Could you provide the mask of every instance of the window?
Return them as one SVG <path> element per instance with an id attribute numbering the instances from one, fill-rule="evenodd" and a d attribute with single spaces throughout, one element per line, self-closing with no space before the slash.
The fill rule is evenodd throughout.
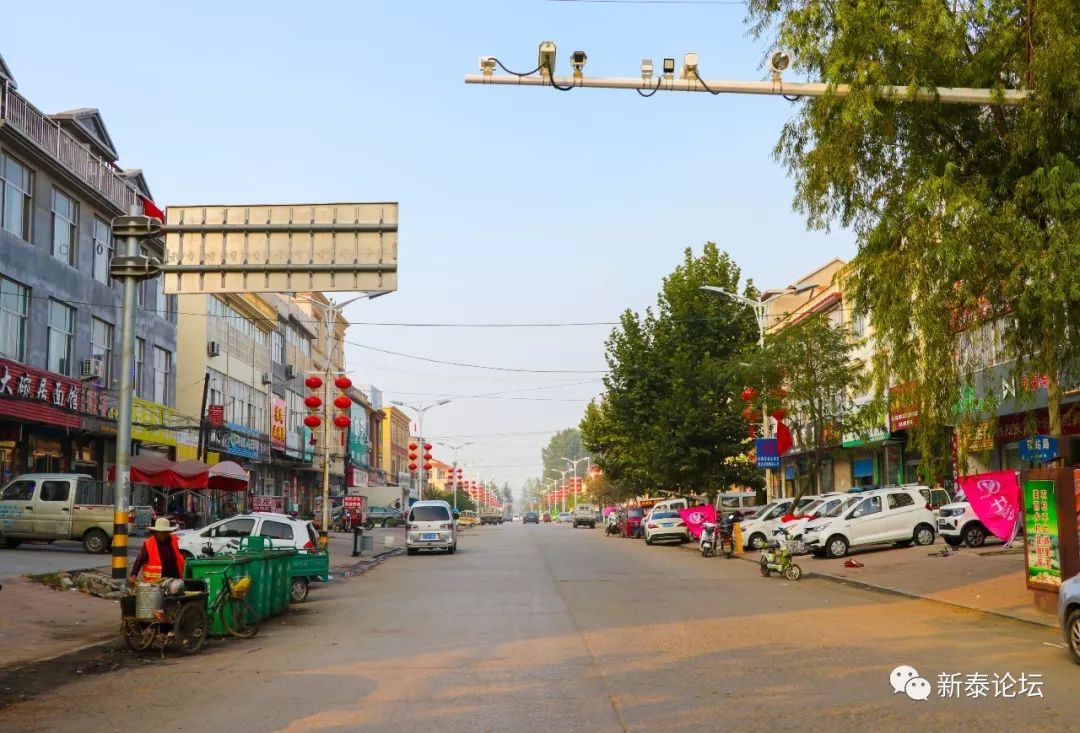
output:
<path id="1" fill-rule="evenodd" d="M 135 396 L 144 397 L 144 392 L 143 381 L 145 357 L 145 340 L 140 338 L 136 338 L 135 359 L 135 364 L 133 376 Z"/>
<path id="2" fill-rule="evenodd" d="M 100 361 L 103 371 L 102 383 L 107 387 L 111 385 L 113 358 L 113 325 L 94 317 L 92 321 L 91 344 L 91 358 Z"/>
<path id="3" fill-rule="evenodd" d="M 276 539 L 291 540 L 294 538 L 292 527 L 288 524 L 280 522 L 268 520 L 264 520 L 259 533 L 261 537 Z"/>
<path id="4" fill-rule="evenodd" d="M 450 517 L 449 513 L 445 507 L 436 505 L 425 505 L 427 506 L 414 507 L 410 512 L 409 522 L 450 522 Z"/>
<path id="5" fill-rule="evenodd" d="M 8 485 L 0 496 L 0 500 L 11 501 L 30 501 L 33 497 L 36 482 L 28 480 L 21 481 L 16 481 Z"/>
<path id="6" fill-rule="evenodd" d="M 891 493 L 887 495 L 887 504 L 889 509 L 892 510 L 914 505 L 914 500 L 909 494 L 903 493 Z"/>
<path id="7" fill-rule="evenodd" d="M 31 206 L 32 176 L 29 169 L 14 159 L 6 155 L 0 155 L 0 223 L 4 229 L 29 242 L 30 238 Z"/>
<path id="8" fill-rule="evenodd" d="M 29 289 L 12 280 L 0 276 L 0 354 L 16 361 L 25 361 L 25 351 L 28 313 Z"/>
<path id="9" fill-rule="evenodd" d="M 171 353 L 157 346 L 153 347 L 154 361 L 154 377 L 152 401 L 161 404 L 168 404 L 168 377 L 171 370 Z"/>
<path id="10" fill-rule="evenodd" d="M 281 364 L 285 364 L 284 336 L 278 331 L 271 332 L 272 354 L 272 359 L 274 363 Z"/>
<path id="11" fill-rule="evenodd" d="M 210 530 L 208 535 L 204 534 L 204 536 L 219 537 L 249 537 L 254 527 L 255 521 L 253 518 L 239 518 L 227 521 Z"/>
<path id="12" fill-rule="evenodd" d="M 866 334 L 867 316 L 861 313 L 857 313 L 853 318 L 852 323 L 852 332 L 855 337 L 859 339 L 863 338 Z"/>
<path id="13" fill-rule="evenodd" d="M 77 225 L 78 205 L 74 200 L 59 190 L 54 188 L 52 194 L 52 253 L 54 257 L 74 267 L 77 266 L 76 250 L 77 246 Z"/>
<path id="14" fill-rule="evenodd" d="M 111 278 L 109 272 L 109 264 L 114 254 L 114 245 L 110 226 L 107 221 L 95 216 L 92 233 L 93 255 L 93 276 L 95 280 L 106 285 L 111 285 Z"/>
<path id="15" fill-rule="evenodd" d="M 69 496 L 70 486 L 68 481 L 43 481 L 41 491 L 39 498 L 40 501 L 66 502 Z"/>
<path id="16" fill-rule="evenodd" d="M 880 495 L 867 498 L 860 504 L 856 508 L 852 514 L 852 518 L 856 518 L 882 512 Z"/>
<path id="17" fill-rule="evenodd" d="M 49 304 L 48 339 L 48 351 L 47 356 L 48 370 L 62 375 L 71 376 L 71 367 L 72 345 L 75 321 L 75 309 L 59 301 L 50 299 Z"/>

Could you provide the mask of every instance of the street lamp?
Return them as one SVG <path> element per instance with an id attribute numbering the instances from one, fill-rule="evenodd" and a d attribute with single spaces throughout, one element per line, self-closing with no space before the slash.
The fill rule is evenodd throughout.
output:
<path id="1" fill-rule="evenodd" d="M 391 404 L 400 407 L 406 407 L 416 412 L 418 419 L 418 427 L 420 447 L 422 450 L 425 444 L 423 425 L 424 415 L 428 409 L 447 404 L 453 400 L 450 399 L 444 399 L 426 405 L 423 403 L 412 404 L 399 401 L 391 401 Z M 424 493 L 425 472 L 423 460 L 419 465 L 420 478 L 418 492 L 418 499 L 422 500 Z"/>
<path id="2" fill-rule="evenodd" d="M 579 497 L 577 489 L 577 464 L 583 461 L 587 461 L 589 462 L 588 466 L 591 466 L 591 456 L 586 456 L 575 460 L 565 457 L 562 459 L 573 466 L 573 480 L 575 491 L 575 508 L 577 504 Z"/>
<path id="3" fill-rule="evenodd" d="M 437 442 L 437 444 L 448 448 L 453 451 L 453 459 L 451 476 L 454 482 L 453 499 L 453 508 L 456 513 L 458 509 L 457 502 L 457 494 L 456 473 L 458 461 L 457 456 L 460 449 L 467 446 L 475 444 L 471 441 L 457 445 L 453 445 L 443 442 Z"/>
<path id="4" fill-rule="evenodd" d="M 567 474 L 572 472 L 569 469 L 565 470 L 553 469 L 549 469 L 550 471 L 560 474 L 560 482 L 563 486 L 563 489 L 565 489 L 565 478 Z M 560 498 L 562 499 L 560 512 L 565 512 L 566 507 L 565 504 L 565 494 Z M 566 492 L 562 492 L 563 494 Z"/>
<path id="5" fill-rule="evenodd" d="M 745 305 L 753 309 L 758 327 L 758 341 L 759 349 L 764 349 L 766 328 L 766 308 L 768 304 L 778 298 L 790 295 L 796 295 L 815 289 L 818 285 L 811 284 L 800 286 L 790 285 L 769 298 L 755 300 L 730 292 L 718 287 L 705 285 L 698 288 L 702 291 L 729 298 Z M 762 438 L 771 438 L 767 405 L 763 400 L 762 407 Z M 767 498 L 772 500 L 772 469 L 766 467 L 765 475 Z"/>
<path id="6" fill-rule="evenodd" d="M 549 481 L 553 486 L 547 490 L 550 492 L 559 484 L 555 479 L 544 479 L 544 485 L 547 486 Z M 549 497 L 546 502 L 549 515 L 551 511 L 551 501 Z M 550 469 L 554 471 L 556 469 Z"/>

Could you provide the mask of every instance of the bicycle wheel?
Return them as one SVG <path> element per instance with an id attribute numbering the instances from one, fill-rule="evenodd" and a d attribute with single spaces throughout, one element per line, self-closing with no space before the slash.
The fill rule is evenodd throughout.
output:
<path id="1" fill-rule="evenodd" d="M 236 637 L 248 639 L 252 638 L 259 632 L 259 623 L 253 620 L 257 617 L 251 603 L 245 598 L 232 598 L 221 611 L 223 623 L 230 634 Z"/>
<path id="2" fill-rule="evenodd" d="M 181 651 L 186 654 L 195 654 L 200 650 L 207 636 L 208 628 L 208 616 L 205 608 L 202 604 L 189 603 L 182 607 L 174 624 L 174 642 Z"/>
<path id="3" fill-rule="evenodd" d="M 122 632 L 126 644 L 131 651 L 137 652 L 141 652 L 149 649 L 155 640 L 157 632 L 156 625 L 152 624 L 141 625 L 133 619 L 125 619 L 122 623 Z"/>

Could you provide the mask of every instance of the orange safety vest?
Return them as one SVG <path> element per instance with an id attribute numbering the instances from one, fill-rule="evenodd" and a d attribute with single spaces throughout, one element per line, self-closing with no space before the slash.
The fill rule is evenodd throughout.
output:
<path id="1" fill-rule="evenodd" d="M 147 582 L 156 582 L 162 579 L 162 563 L 156 538 L 151 537 L 144 542 L 148 555 L 148 561 L 142 566 L 143 580 Z M 179 547 L 178 538 L 172 533 L 169 538 L 174 551 L 180 576 L 184 576 L 185 561 Z"/>

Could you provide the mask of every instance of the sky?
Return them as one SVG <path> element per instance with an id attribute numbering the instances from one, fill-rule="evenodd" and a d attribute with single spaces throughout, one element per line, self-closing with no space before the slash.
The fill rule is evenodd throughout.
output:
<path id="1" fill-rule="evenodd" d="M 25 97 L 48 113 L 85 106 L 99 108 L 125 167 L 143 168 L 158 205 L 399 201 L 399 291 L 348 307 L 347 364 L 356 383 L 377 385 L 387 401 L 453 400 L 426 413 L 424 430 L 442 461 L 454 458 L 445 444 L 471 443 L 456 454 L 472 476 L 518 486 L 541 471 L 540 451 L 554 431 L 577 425 L 588 400 L 600 393 L 607 325 L 528 327 L 519 324 L 613 322 L 627 307 L 639 311 L 654 303 L 663 278 L 681 261 L 683 249 L 715 240 L 759 287 L 784 286 L 834 257 L 851 258 L 856 248 L 850 231 L 807 232 L 804 217 L 792 210 L 793 183 L 772 153 L 783 125 L 796 109 L 783 98 L 675 93 L 642 98 L 632 91 L 465 86 L 481 55 L 494 55 L 514 71 L 535 68 L 539 41 L 556 41 L 558 73 L 568 75 L 571 51 L 587 51 L 586 76 L 638 76 L 640 61 L 697 52 L 705 79 L 766 79 L 761 63 L 771 47 L 748 36 L 743 4 L 724 3 L 361 0 L 357 2 L 194 2 L 159 4 L 113 0 L 102 5 L 56 0 L 48 4 L 14 3 L 3 11 L 3 55 Z M 476 369 L 390 355 L 370 347 L 432 359 L 502 368 Z"/>

